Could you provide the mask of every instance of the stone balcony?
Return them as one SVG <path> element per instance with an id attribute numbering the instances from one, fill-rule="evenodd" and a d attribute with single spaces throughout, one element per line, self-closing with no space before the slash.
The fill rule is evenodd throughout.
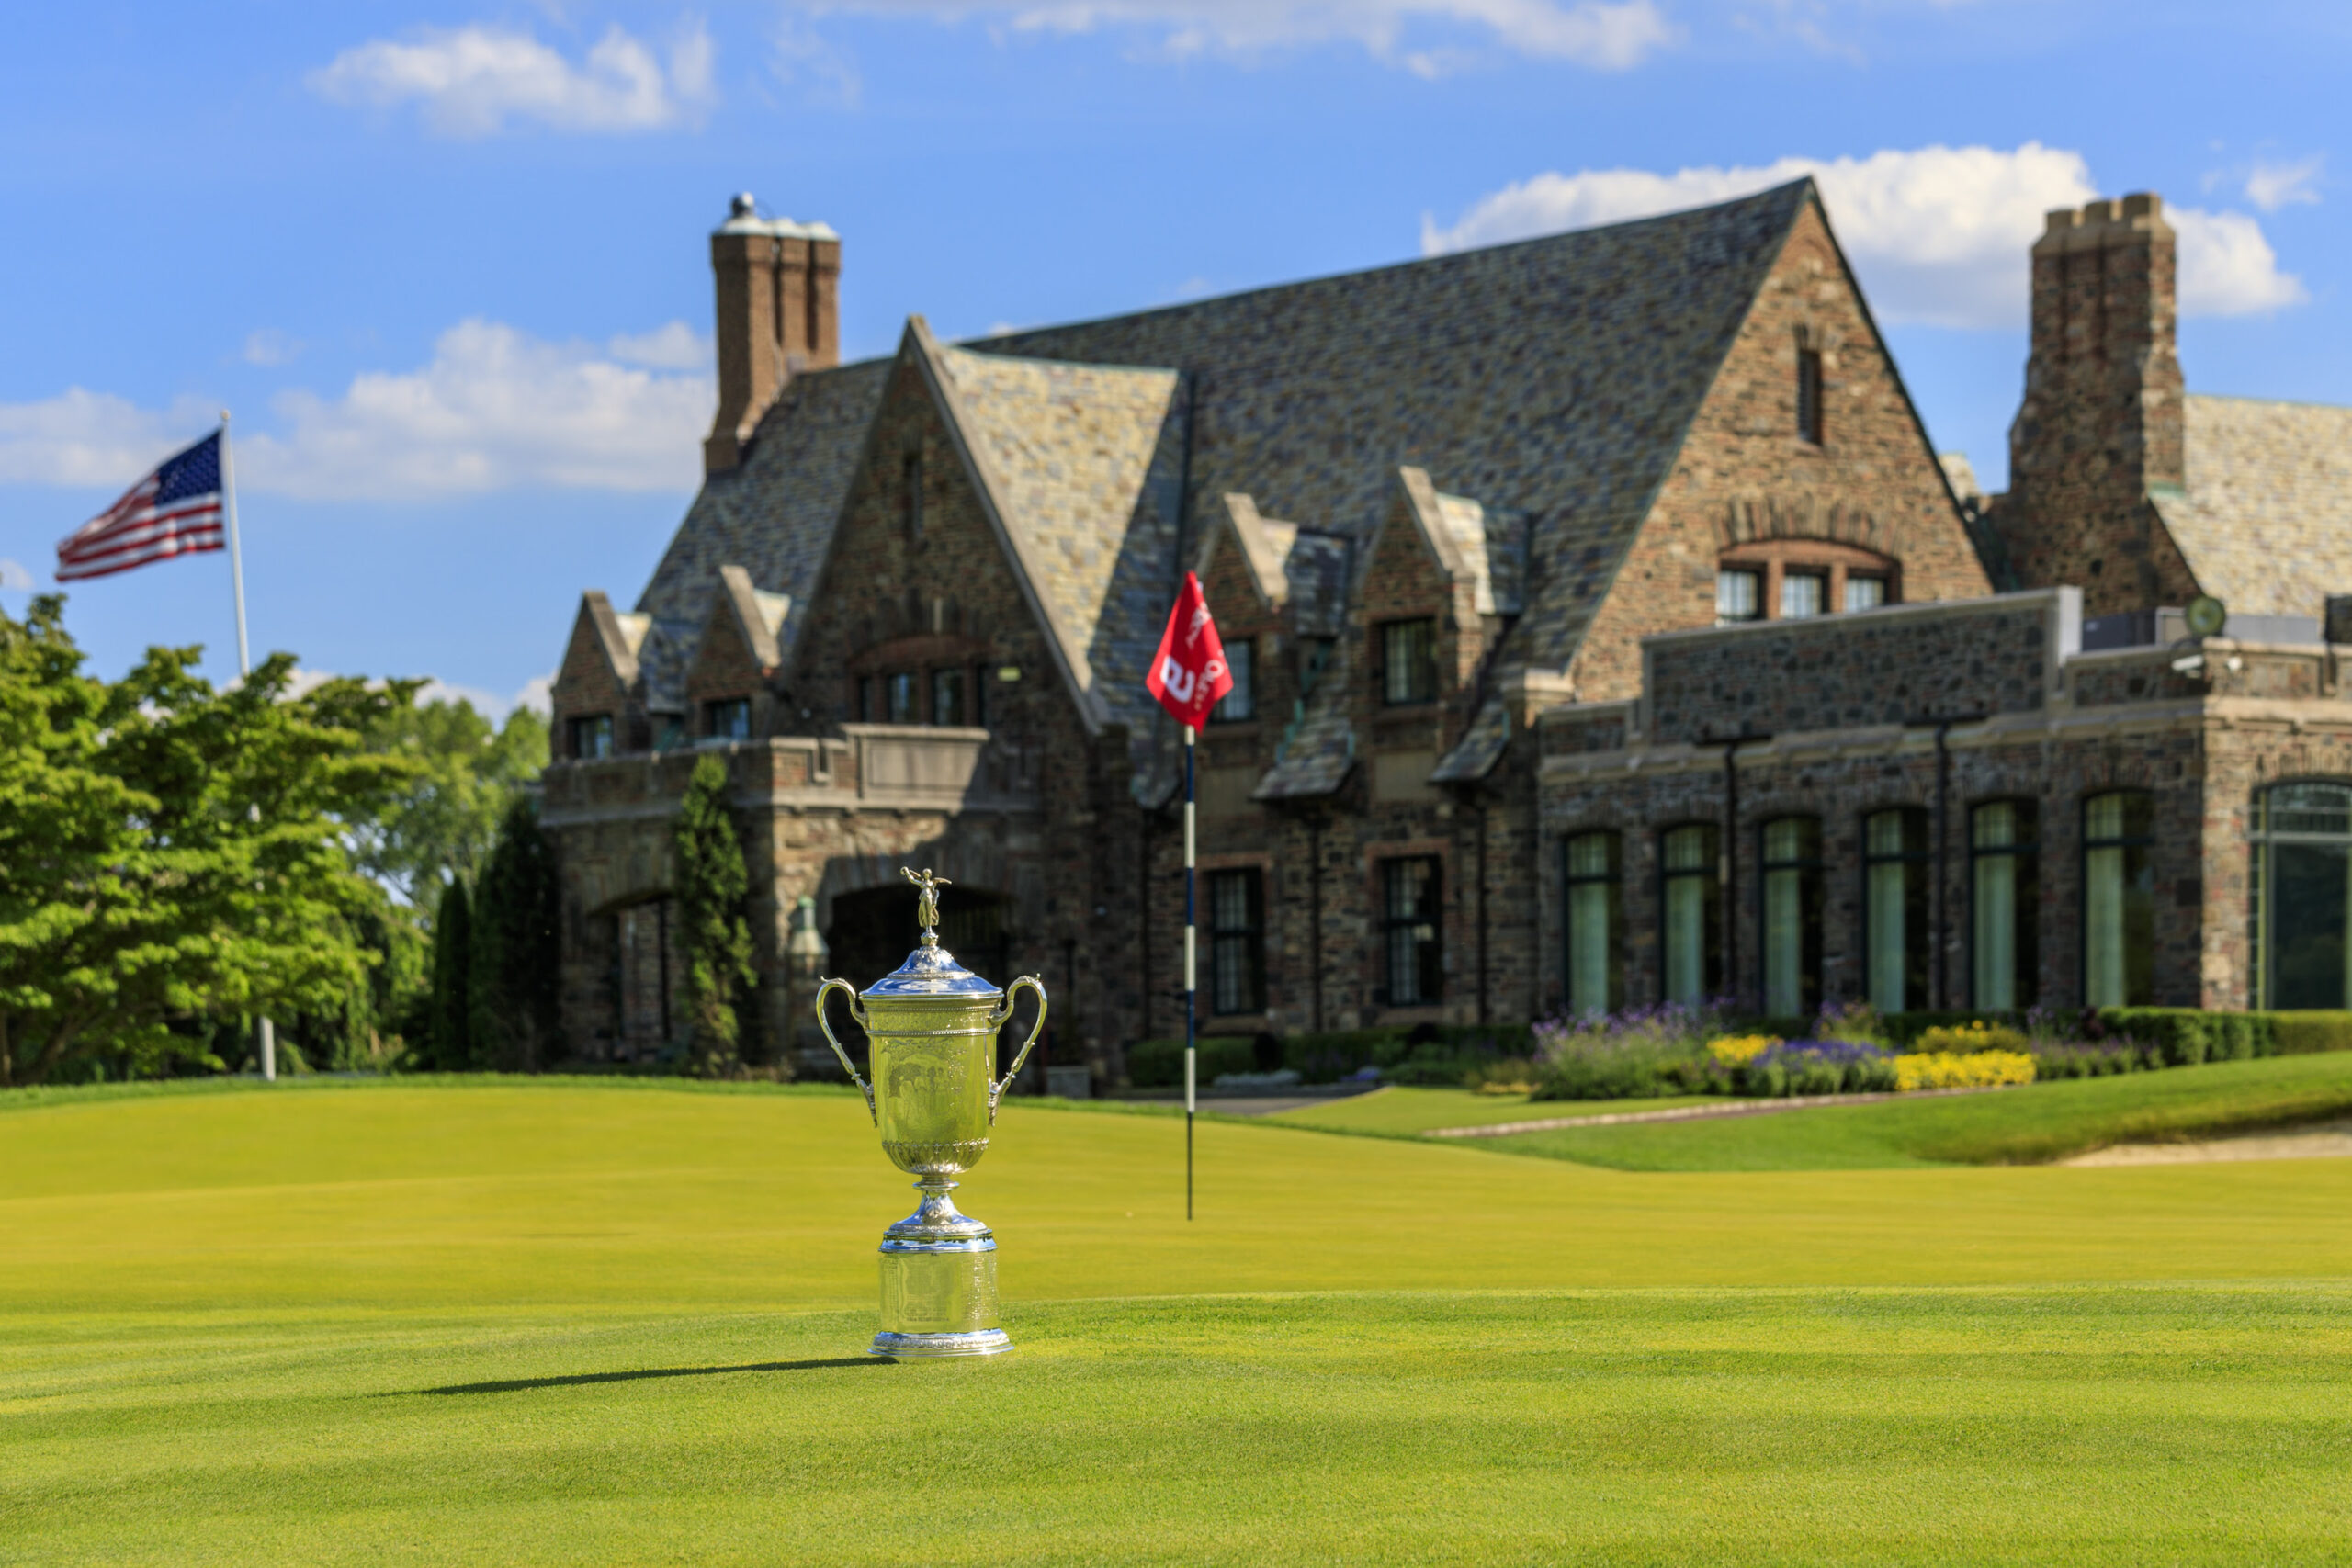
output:
<path id="1" fill-rule="evenodd" d="M 782 737 L 752 741 L 718 742 L 587 761 L 557 761 L 545 773 L 542 819 L 551 829 L 673 816 L 693 769 L 703 755 L 718 755 L 728 765 L 732 803 L 740 809 L 1035 812 L 1040 806 L 1038 753 L 981 728 L 849 724 L 838 737 Z"/>

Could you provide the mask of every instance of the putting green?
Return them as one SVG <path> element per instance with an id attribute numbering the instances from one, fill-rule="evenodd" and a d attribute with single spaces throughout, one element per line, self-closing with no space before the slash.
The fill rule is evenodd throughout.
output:
<path id="1" fill-rule="evenodd" d="M 1199 1127 L 1200 1220 L 1182 1220 L 1181 1122 L 1012 1107 L 961 1199 L 999 1229 L 1016 1355 L 1001 1362 L 888 1367 L 854 1360 L 871 1328 L 874 1241 L 912 1201 L 851 1097 L 555 1086 L 395 1086 L 65 1101 L 1 1116 L 0 1561 L 682 1561 L 1022 1562 L 2324 1560 L 2346 1555 L 2352 1400 L 2352 1160 L 2199 1167 L 1635 1174 L 1464 1148 L 1216 1122 Z"/>

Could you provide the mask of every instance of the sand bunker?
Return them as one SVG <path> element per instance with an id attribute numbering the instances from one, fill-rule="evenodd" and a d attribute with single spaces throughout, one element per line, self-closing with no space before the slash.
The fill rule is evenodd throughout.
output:
<path id="1" fill-rule="evenodd" d="M 2283 1133 L 2274 1132 L 2242 1134 L 2199 1142 L 2119 1145 L 2059 1161 L 2060 1165 L 2082 1167 L 2164 1165 L 2188 1163 L 2352 1156 L 2352 1119 Z"/>

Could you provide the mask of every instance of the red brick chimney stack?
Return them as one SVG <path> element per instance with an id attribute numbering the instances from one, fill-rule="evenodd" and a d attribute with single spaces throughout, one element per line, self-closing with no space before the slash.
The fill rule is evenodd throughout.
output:
<path id="1" fill-rule="evenodd" d="M 2152 490 L 2177 488 L 2184 473 L 2183 381 L 2177 353 L 2177 243 L 2158 196 L 2142 193 L 2047 213 L 2045 234 L 2032 247 L 2030 350 L 2024 397 L 2010 433 L 2011 470 L 2004 531 L 2023 581 L 2030 583 L 2071 582 L 2085 588 L 2086 611 L 2140 607 L 2143 599 L 2168 588 L 2145 499 Z"/>
<path id="2" fill-rule="evenodd" d="M 706 446 L 706 475 L 716 475 L 736 468 L 761 419 L 793 374 L 839 364 L 838 310 L 840 237 L 828 226 L 758 217 L 751 195 L 734 197 L 729 220 L 710 236 L 716 290 L 718 410 Z"/>

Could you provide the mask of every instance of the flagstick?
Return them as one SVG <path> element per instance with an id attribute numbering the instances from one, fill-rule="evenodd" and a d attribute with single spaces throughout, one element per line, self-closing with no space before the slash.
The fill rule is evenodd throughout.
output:
<path id="1" fill-rule="evenodd" d="M 1193 1124 L 1196 1107 L 1195 1002 L 1195 857 L 1194 750 L 1197 730 L 1189 724 L 1184 728 L 1185 750 L 1184 859 L 1186 880 L 1186 919 L 1184 940 L 1184 976 L 1186 997 L 1185 1042 L 1186 1153 L 1187 1222 L 1193 1218 Z"/>
<path id="2" fill-rule="evenodd" d="M 250 664 L 241 549 L 233 481 L 229 411 L 221 411 L 220 457 L 223 502 L 232 570 L 232 582 L 241 680 L 250 676 Z M 259 1042 L 262 1073 L 265 1081 L 276 1080 L 275 1022 L 266 1015 L 259 1020 Z"/>

